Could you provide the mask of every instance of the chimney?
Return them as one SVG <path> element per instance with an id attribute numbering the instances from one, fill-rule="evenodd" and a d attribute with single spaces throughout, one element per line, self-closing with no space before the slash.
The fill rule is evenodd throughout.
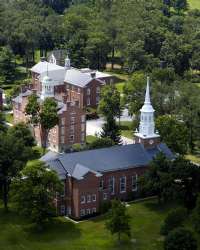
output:
<path id="1" fill-rule="evenodd" d="M 45 62 L 46 60 L 46 58 L 45 57 L 41 57 L 40 60 L 41 62 Z"/>
<path id="2" fill-rule="evenodd" d="M 96 76 L 96 72 L 91 72 L 91 77 L 94 79 Z"/>

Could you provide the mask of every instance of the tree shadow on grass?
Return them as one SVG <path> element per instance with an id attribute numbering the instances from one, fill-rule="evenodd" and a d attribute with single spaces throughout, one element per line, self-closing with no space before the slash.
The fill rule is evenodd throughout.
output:
<path id="1" fill-rule="evenodd" d="M 61 220 L 60 218 L 54 218 L 54 219 L 47 223 L 45 225 L 42 231 L 37 229 L 33 224 L 23 228 L 25 229 L 28 234 L 28 239 L 31 241 L 49 242 L 53 241 L 62 240 L 74 240 L 81 237 L 81 232 L 78 226 L 72 222 L 68 221 Z"/>
<path id="2" fill-rule="evenodd" d="M 144 203 L 144 205 L 147 209 L 148 207 L 148 210 L 158 213 L 162 213 L 171 209 L 172 209 L 178 205 L 174 202 L 163 203 L 159 204 L 156 199 L 155 201 L 154 199 L 154 201 L 149 201 Z"/>
<path id="3" fill-rule="evenodd" d="M 17 225 L 22 226 L 27 224 L 27 221 L 23 218 L 15 211 L 11 209 L 10 208 L 7 212 L 3 207 L 0 207 L 0 224 L 1 226 L 10 224 L 15 225 Z"/>

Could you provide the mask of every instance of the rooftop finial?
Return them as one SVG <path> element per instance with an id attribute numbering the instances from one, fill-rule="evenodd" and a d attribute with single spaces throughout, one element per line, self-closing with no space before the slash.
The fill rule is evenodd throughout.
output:
<path id="1" fill-rule="evenodd" d="M 150 89 L 149 84 L 150 86 L 150 79 L 148 75 L 147 80 L 146 92 L 145 97 L 145 104 L 150 104 L 151 103 L 150 98 Z"/>

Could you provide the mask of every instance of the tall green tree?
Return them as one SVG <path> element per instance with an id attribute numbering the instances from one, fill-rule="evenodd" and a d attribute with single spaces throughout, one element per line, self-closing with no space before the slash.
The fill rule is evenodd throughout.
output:
<path id="1" fill-rule="evenodd" d="M 107 229 L 112 233 L 110 234 L 117 234 L 118 236 L 118 241 L 122 240 L 121 239 L 121 235 L 124 234 L 128 236 L 129 237 L 131 236 L 130 221 L 130 217 L 127 213 L 125 204 L 124 204 L 117 200 L 113 200 L 112 202 L 112 206 L 109 214 L 109 218 L 106 224 Z"/>
<path id="2" fill-rule="evenodd" d="M 0 85 L 12 84 L 16 79 L 16 70 L 14 60 L 14 56 L 9 48 L 5 47 L 1 47 L 0 50 Z"/>
<path id="3" fill-rule="evenodd" d="M 162 140 L 166 143 L 173 152 L 181 154 L 185 154 L 187 152 L 188 138 L 188 132 L 187 128 L 183 122 L 182 121 L 178 121 L 174 116 L 170 116 L 164 115 L 166 116 L 159 116 L 156 120 L 156 127 L 158 130 Z"/>
<path id="4" fill-rule="evenodd" d="M 25 141 L 22 137 L 21 140 L 16 133 L 13 133 L 10 129 L 6 132 L 2 133 L 0 133 L 0 181 L 2 185 L 2 189 L 3 197 L 2 197 L 5 209 L 6 210 L 8 210 L 8 195 L 10 184 L 11 183 L 13 178 L 16 177 L 25 165 L 28 160 L 32 155 L 32 148 L 29 146 L 25 146 Z"/>
<path id="5" fill-rule="evenodd" d="M 120 142 L 120 133 L 118 125 L 117 125 L 115 120 L 116 118 L 120 118 L 121 113 L 120 94 L 114 85 L 108 85 L 103 88 L 103 89 L 101 93 L 101 97 L 100 102 L 98 108 L 99 113 L 103 115 L 105 119 L 105 123 L 103 127 L 103 131 L 101 135 L 103 137 L 109 137 L 112 141 L 113 139 L 114 143 L 119 144 Z"/>
<path id="6" fill-rule="evenodd" d="M 14 203 L 19 213 L 27 217 L 33 222 L 40 228 L 44 225 L 44 223 L 56 215 L 55 208 L 53 204 L 56 192 L 61 192 L 62 188 L 62 185 L 56 173 L 47 168 L 43 162 L 35 161 L 29 164 L 23 169 L 18 177 L 14 178 L 11 189 L 11 196 Z"/>

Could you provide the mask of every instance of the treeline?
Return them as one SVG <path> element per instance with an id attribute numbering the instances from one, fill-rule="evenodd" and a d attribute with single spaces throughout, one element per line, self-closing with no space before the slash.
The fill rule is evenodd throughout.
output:
<path id="1" fill-rule="evenodd" d="M 106 0 L 70 1 L 60 0 L 56 1 L 50 0 L 39 0 L 29 1 L 25 0 L 13 1 L 8 1 L 3 0 L 0 4 L 0 45 L 4 46 L 8 45 L 12 50 L 14 54 L 23 57 L 28 61 L 34 61 L 34 52 L 38 50 L 46 52 L 55 48 L 64 48 L 68 50 L 72 59 L 74 66 L 81 67 L 104 68 L 109 61 L 112 65 L 116 63 L 120 65 L 129 72 L 141 69 L 149 71 L 157 67 L 170 67 L 174 68 L 177 74 L 182 75 L 191 68 L 199 70 L 200 66 L 198 58 L 200 54 L 199 43 L 200 11 L 196 10 L 188 11 L 188 6 L 186 1 L 173 0 L 174 1 L 164 0 L 131 0 L 120 1 Z"/>

